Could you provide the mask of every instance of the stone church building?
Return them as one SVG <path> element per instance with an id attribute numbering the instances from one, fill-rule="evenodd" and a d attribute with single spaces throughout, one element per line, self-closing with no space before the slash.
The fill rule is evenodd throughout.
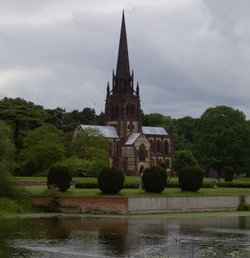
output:
<path id="1" fill-rule="evenodd" d="M 81 133 L 84 129 L 89 128 L 97 129 L 101 134 L 109 139 L 109 165 L 119 167 L 123 169 L 125 175 L 139 175 L 146 168 L 157 165 L 165 165 L 165 167 L 170 168 L 173 154 L 173 146 L 169 135 L 165 129 L 161 127 L 148 127 L 142 126 L 140 113 L 141 115 L 140 97 L 139 84 L 134 85 L 134 74 L 130 70 L 126 30 L 124 13 L 123 12 L 122 20 L 116 72 L 113 71 L 112 84 L 107 84 L 105 111 L 105 126 L 85 125 L 80 125 L 76 128 L 75 135 Z"/>

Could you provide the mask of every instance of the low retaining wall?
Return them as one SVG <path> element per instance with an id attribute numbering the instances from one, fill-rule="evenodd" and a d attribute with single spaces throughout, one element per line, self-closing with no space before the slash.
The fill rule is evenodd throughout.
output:
<path id="1" fill-rule="evenodd" d="M 63 212 L 95 213 L 103 213 L 126 214 L 159 213 L 177 212 L 210 211 L 236 211 L 238 207 L 243 201 L 250 206 L 250 196 L 207 196 L 205 197 L 146 197 L 134 198 L 112 197 L 59 197 L 57 200 L 59 204 L 59 210 Z M 34 206 L 45 207 L 47 206 L 48 201 L 47 197 L 37 196 L 33 196 L 28 199 Z"/>
<path id="2" fill-rule="evenodd" d="M 141 198 L 129 199 L 129 210 L 131 213 L 150 212 L 181 212 L 204 211 L 232 211 L 237 210 L 241 200 L 240 196 L 211 196 L 207 197 L 180 197 L 158 198 Z"/>

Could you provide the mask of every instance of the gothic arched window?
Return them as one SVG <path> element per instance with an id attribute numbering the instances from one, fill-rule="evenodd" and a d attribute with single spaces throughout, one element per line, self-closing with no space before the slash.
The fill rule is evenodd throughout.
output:
<path id="1" fill-rule="evenodd" d="M 159 159 L 158 161 L 158 165 L 161 166 L 163 164 L 162 159 Z"/>
<path id="2" fill-rule="evenodd" d="M 162 151 L 161 145 L 161 141 L 159 140 L 157 140 L 156 145 L 156 151 L 157 153 L 161 153 Z"/>
<path id="3" fill-rule="evenodd" d="M 150 142 L 151 150 L 151 151 L 154 155 L 155 151 L 155 145 L 153 140 L 152 139 L 148 142 Z"/>
<path id="4" fill-rule="evenodd" d="M 139 150 L 139 161 L 145 161 L 146 157 L 146 149 L 144 144 L 141 144 Z"/>
<path id="5" fill-rule="evenodd" d="M 167 140 L 165 140 L 164 143 L 164 154 L 169 154 L 169 144 Z"/>

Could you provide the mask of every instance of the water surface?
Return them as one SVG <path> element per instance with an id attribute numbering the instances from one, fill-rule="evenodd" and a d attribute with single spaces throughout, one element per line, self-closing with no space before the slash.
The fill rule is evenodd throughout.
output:
<path id="1" fill-rule="evenodd" d="M 26 218 L 4 219 L 0 219 L 0 257 L 35 257 L 51 258 L 96 257 L 146 257 L 150 258 L 167 257 L 181 257 L 185 258 L 194 257 L 240 257 L 245 258 L 250 257 L 250 216 L 248 212 L 243 216 L 223 216 L 218 213 L 218 215 L 198 216 L 193 217 L 189 215 L 186 217 L 150 216 L 113 217 L 61 216 L 38 218 Z"/>

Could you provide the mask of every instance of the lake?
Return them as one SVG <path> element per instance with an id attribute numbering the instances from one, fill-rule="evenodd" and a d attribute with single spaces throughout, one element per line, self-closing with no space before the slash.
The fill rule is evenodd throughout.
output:
<path id="1" fill-rule="evenodd" d="M 137 257 L 158 258 L 169 257 L 173 258 L 181 257 L 186 258 L 197 257 L 240 257 L 245 258 L 250 257 L 250 212 L 244 213 L 208 213 L 208 215 L 203 213 L 166 215 L 124 216 L 91 216 L 69 215 L 65 216 L 59 215 L 39 217 L 39 215 L 34 215 L 22 218 L 0 219 L 0 257 L 22 257 L 26 258 L 31 257 L 65 258 L 82 257 Z"/>

